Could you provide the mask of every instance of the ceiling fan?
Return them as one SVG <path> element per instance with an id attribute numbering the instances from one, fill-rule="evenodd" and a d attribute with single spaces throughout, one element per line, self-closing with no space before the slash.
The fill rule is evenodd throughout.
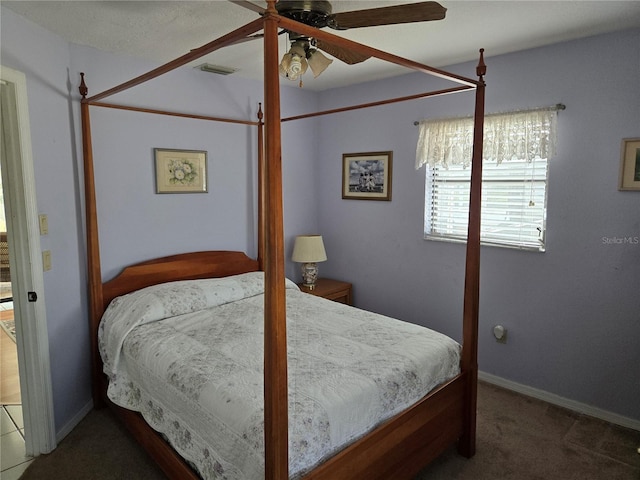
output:
<path id="1" fill-rule="evenodd" d="M 279 0 L 276 5 L 277 12 L 282 16 L 319 29 L 327 27 L 338 30 L 375 26 L 440 20 L 445 17 L 446 9 L 436 2 L 431 1 L 343 12 L 333 14 L 331 2 L 327 0 Z M 365 61 L 370 57 L 327 42 L 320 41 L 291 31 L 282 30 L 289 35 L 291 48 L 284 56 L 280 64 L 280 73 L 283 77 L 296 81 L 310 68 L 315 78 L 320 74 L 334 61 L 321 54 L 321 50 L 350 65 Z M 234 3 L 261 14 L 265 12 L 264 8 L 246 0 L 228 0 Z"/>

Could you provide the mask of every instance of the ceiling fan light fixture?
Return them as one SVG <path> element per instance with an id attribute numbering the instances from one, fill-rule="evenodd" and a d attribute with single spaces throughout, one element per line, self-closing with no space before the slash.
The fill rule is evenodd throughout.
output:
<path id="1" fill-rule="evenodd" d="M 296 43 L 294 43 L 288 53 L 283 56 L 279 68 L 280 75 L 290 80 L 294 81 L 304 74 L 309 66 L 307 61 L 304 47 Z"/>
<path id="2" fill-rule="evenodd" d="M 315 78 L 316 78 L 334 61 L 327 57 L 320 51 L 316 49 L 309 49 L 307 53 L 307 62 Z"/>

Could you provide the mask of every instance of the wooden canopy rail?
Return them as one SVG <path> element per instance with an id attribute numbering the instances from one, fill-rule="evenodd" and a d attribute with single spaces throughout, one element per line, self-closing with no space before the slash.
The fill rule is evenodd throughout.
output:
<path id="1" fill-rule="evenodd" d="M 329 110 L 283 118 L 281 121 L 284 122 L 332 114 L 384 105 L 406 101 L 413 100 L 465 91 L 473 89 L 473 87 L 465 86 L 456 87 L 432 92 L 426 92 L 418 94 L 373 102 L 362 104 L 338 108 Z"/>
<path id="2" fill-rule="evenodd" d="M 93 106 L 139 112 L 142 113 L 147 113 L 193 119 L 214 121 L 256 126 L 260 125 L 259 121 L 238 120 L 226 118 L 201 115 L 186 113 L 145 108 L 130 106 L 98 102 L 90 102 L 91 106 Z"/>
<path id="3" fill-rule="evenodd" d="M 258 127 L 258 192 L 259 210 L 258 267 L 265 272 L 265 352 L 264 365 L 265 403 L 265 478 L 269 480 L 288 480 L 288 416 L 285 275 L 281 149 L 281 122 L 290 120 L 475 89 L 474 144 L 465 279 L 461 373 L 445 385 L 441 386 L 410 408 L 383 424 L 306 475 L 306 480 L 410 479 L 425 465 L 457 440 L 460 453 L 468 457 L 474 455 L 477 372 L 477 346 L 479 286 L 481 162 L 484 112 L 485 66 L 481 49 L 476 81 L 395 56 L 279 16 L 275 7 L 275 0 L 267 0 L 267 8 L 262 17 L 230 33 L 149 72 L 89 98 L 83 74 L 80 87 L 85 185 L 88 278 L 89 284 L 94 403 L 108 402 L 97 342 L 98 325 L 109 300 L 121 292 L 118 281 L 102 283 L 89 106 L 95 106 L 182 117 L 244 124 Z M 454 88 L 282 119 L 280 108 L 278 37 L 278 28 L 290 30 L 354 51 L 460 84 Z M 262 29 L 264 34 L 264 123 L 262 110 L 258 111 L 258 121 L 243 121 L 103 103 L 100 100 L 157 77 L 218 49 L 244 40 Z M 115 408 L 133 434 L 171 479 L 198 479 L 197 475 L 175 451 L 135 413 L 119 408 Z M 196 275 L 229 274 L 230 270 L 216 267 L 217 257 L 202 253 L 179 255 L 140 264 L 146 282 L 149 268 L 153 278 L 160 281 L 175 278 L 174 265 L 181 274 L 206 259 L 212 266 L 210 272 L 202 271 Z M 235 269 L 247 271 L 255 266 L 242 260 Z M 168 260 L 171 266 L 168 272 L 161 265 Z M 197 278 L 191 273 L 176 278 Z"/>

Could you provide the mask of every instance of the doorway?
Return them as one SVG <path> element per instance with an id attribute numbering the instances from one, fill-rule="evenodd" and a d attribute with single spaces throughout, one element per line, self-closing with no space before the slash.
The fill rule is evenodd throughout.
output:
<path id="1" fill-rule="evenodd" d="M 24 440 L 24 424 L 21 399 L 13 301 L 8 243 L 7 225 L 5 211 L 4 193 L 1 185 L 2 169 L 0 167 L 0 416 L 2 428 L 0 439 L 0 449 L 2 453 L 2 459 L 0 471 L 0 477 L 18 478 L 21 473 L 26 469 L 31 461 L 31 457 L 26 455 L 26 444 Z M 1 153 L 4 157 L 6 153 L 3 147 Z"/>
<path id="2" fill-rule="evenodd" d="M 10 273 L 9 257 L 3 191 L 0 183 L 0 407 L 11 406 L 11 410 L 20 409 L 21 402 L 18 367 L 12 292 Z M 3 173 L 0 168 L 0 180 Z M 15 424 L 15 417 L 11 417 Z"/>
<path id="3" fill-rule="evenodd" d="M 0 167 L 5 216 L 11 295 L 13 310 L 19 382 L 19 395 L 26 456 L 33 456 L 50 452 L 56 447 L 44 295 L 44 286 L 36 201 L 25 74 L 2 66 L 0 72 Z"/>

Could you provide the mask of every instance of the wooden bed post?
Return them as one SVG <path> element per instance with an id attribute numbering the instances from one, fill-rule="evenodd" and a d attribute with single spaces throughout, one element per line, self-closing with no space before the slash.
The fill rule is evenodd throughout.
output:
<path id="1" fill-rule="evenodd" d="M 102 315 L 103 308 L 101 269 L 95 188 L 90 119 L 89 112 L 89 104 L 86 98 L 88 91 L 84 78 L 84 73 L 80 73 L 81 79 L 79 90 L 82 97 L 81 110 L 84 170 L 86 231 L 87 243 L 87 259 L 89 294 L 89 314 L 91 318 L 90 339 L 92 362 L 92 391 L 94 406 L 103 406 L 102 372 L 100 367 L 102 363 L 98 351 L 98 337 L 97 326 Z"/>
<path id="2" fill-rule="evenodd" d="M 288 416 L 286 311 L 285 296 L 283 210 L 282 187 L 280 101 L 278 42 L 278 19 L 274 0 L 268 0 L 268 5 L 264 16 L 265 92 L 265 148 L 266 159 L 264 168 L 266 238 L 264 263 L 265 269 L 264 382 L 265 480 L 288 480 Z"/>
<path id="3" fill-rule="evenodd" d="M 257 257 L 260 270 L 264 271 L 264 261 L 265 239 L 266 235 L 265 230 L 265 207 L 266 203 L 264 198 L 265 194 L 264 155 L 264 124 L 263 119 L 262 104 L 260 103 L 257 115 L 258 121 L 258 142 L 257 140 L 258 156 L 257 168 L 258 174 L 258 183 L 257 187 L 258 193 L 258 234 Z"/>
<path id="4" fill-rule="evenodd" d="M 469 216 L 466 262 L 463 319 L 463 348 L 461 364 L 461 369 L 466 376 L 465 381 L 463 424 L 463 433 L 458 446 L 460 453 L 466 457 L 472 457 L 475 453 L 477 394 L 477 379 L 478 375 L 477 350 L 479 299 L 481 206 L 483 137 L 485 90 L 484 76 L 486 72 L 483 55 L 484 49 L 481 49 L 479 62 L 477 66 L 478 84 L 476 91 L 476 98 L 474 120 L 474 142 L 472 162 Z"/>

